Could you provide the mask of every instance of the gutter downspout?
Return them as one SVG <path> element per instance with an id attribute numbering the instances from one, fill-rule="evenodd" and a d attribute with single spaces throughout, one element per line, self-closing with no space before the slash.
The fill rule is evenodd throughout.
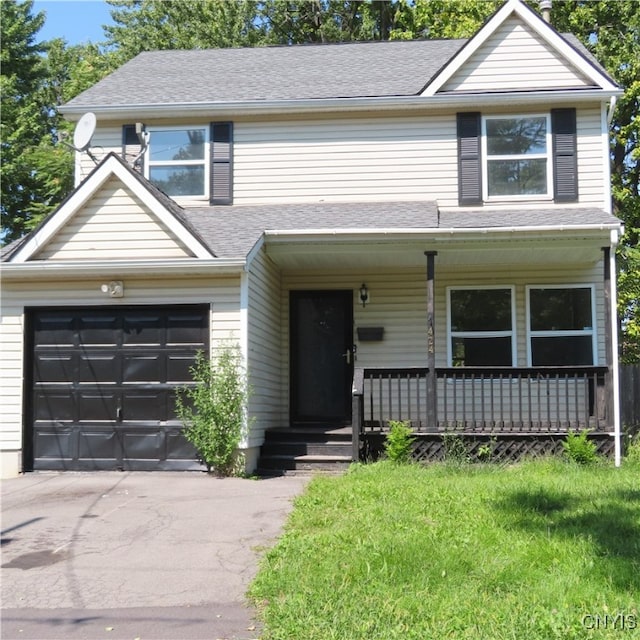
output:
<path id="1" fill-rule="evenodd" d="M 617 279 L 616 262 L 615 255 L 619 240 L 619 236 L 617 232 L 611 231 L 611 246 L 609 258 L 609 268 L 611 276 L 610 315 L 612 320 L 611 343 L 613 365 L 611 373 L 613 390 L 613 406 L 614 438 L 614 460 L 616 468 L 621 465 L 621 453 L 622 455 L 621 438 L 620 400 L 619 385 L 619 355 L 618 332 L 617 309 Z"/>

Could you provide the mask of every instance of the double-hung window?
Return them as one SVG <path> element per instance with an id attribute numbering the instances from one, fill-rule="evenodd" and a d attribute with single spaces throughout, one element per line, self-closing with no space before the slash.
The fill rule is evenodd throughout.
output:
<path id="1" fill-rule="evenodd" d="M 209 167 L 207 160 L 209 149 L 208 126 L 183 128 L 179 127 L 149 129 L 150 139 L 146 169 L 148 179 L 168 195 L 174 197 L 208 197 Z"/>
<path id="2" fill-rule="evenodd" d="M 578 366 L 595 364 L 595 351 L 596 347 L 594 299 L 593 285 L 553 286 L 527 286 L 527 326 L 529 345 L 529 366 Z"/>
<path id="3" fill-rule="evenodd" d="M 484 116 L 483 121 L 483 144 L 484 172 L 483 191 L 484 201 L 494 198 L 551 197 L 553 190 L 551 156 L 551 129 L 550 116 L 545 114 L 521 116 Z"/>
<path id="4" fill-rule="evenodd" d="M 135 125 L 123 125 L 123 156 L 130 160 L 144 158 L 144 176 L 169 196 L 180 199 L 207 200 L 213 205 L 233 203 L 233 122 L 213 122 L 208 124 L 194 125 L 178 125 L 159 127 L 149 126 L 145 129 L 149 134 L 149 147 L 144 151 L 137 136 Z"/>
<path id="5" fill-rule="evenodd" d="M 576 110 L 572 108 L 552 109 L 548 113 L 503 115 L 462 112 L 457 114 L 458 172 L 458 201 L 461 206 L 476 206 L 497 201 L 512 200 L 545 200 L 553 198 L 555 202 L 578 202 L 577 143 L 577 125 Z"/>
<path id="6" fill-rule="evenodd" d="M 515 356 L 514 303 L 513 287 L 465 288 L 452 287 L 448 290 L 448 364 L 455 367 L 470 366 L 516 366 Z"/>

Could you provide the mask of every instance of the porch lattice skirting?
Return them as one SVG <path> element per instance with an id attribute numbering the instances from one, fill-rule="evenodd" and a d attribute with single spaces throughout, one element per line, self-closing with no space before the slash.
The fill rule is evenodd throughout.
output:
<path id="1" fill-rule="evenodd" d="M 515 462 L 523 459 L 562 454 L 565 435 L 542 433 L 528 434 L 506 433 L 488 434 L 447 432 L 438 434 L 417 433 L 412 449 L 412 459 L 418 462 L 427 462 L 465 459 L 472 462 L 481 462 L 502 463 Z M 385 432 L 366 432 L 361 442 L 360 456 L 363 461 L 375 461 L 383 455 Z M 597 445 L 597 454 L 611 458 L 614 453 L 614 439 L 612 433 L 592 433 L 589 438 Z M 455 443 L 447 438 L 456 438 Z"/>

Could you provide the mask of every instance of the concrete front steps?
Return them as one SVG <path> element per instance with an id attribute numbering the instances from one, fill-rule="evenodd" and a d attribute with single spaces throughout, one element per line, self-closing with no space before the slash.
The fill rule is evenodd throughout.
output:
<path id="1" fill-rule="evenodd" d="M 352 436 L 350 427 L 293 426 L 271 429 L 265 432 L 265 441 L 261 448 L 257 472 L 261 475 L 279 475 L 287 473 L 311 473 L 315 472 L 340 473 L 346 470 L 352 462 Z"/>

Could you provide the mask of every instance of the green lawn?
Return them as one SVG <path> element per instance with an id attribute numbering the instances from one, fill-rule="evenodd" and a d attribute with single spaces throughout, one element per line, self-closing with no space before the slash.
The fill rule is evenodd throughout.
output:
<path id="1" fill-rule="evenodd" d="M 266 556 L 249 593 L 261 611 L 265 624 L 264 640 L 445 639 L 521 639 L 640 638 L 640 464 L 628 464 L 619 469 L 603 464 L 584 468 L 552 459 L 505 467 L 470 465 L 398 466 L 388 462 L 355 466 L 343 477 L 315 477 L 297 502 L 281 540 Z"/>

